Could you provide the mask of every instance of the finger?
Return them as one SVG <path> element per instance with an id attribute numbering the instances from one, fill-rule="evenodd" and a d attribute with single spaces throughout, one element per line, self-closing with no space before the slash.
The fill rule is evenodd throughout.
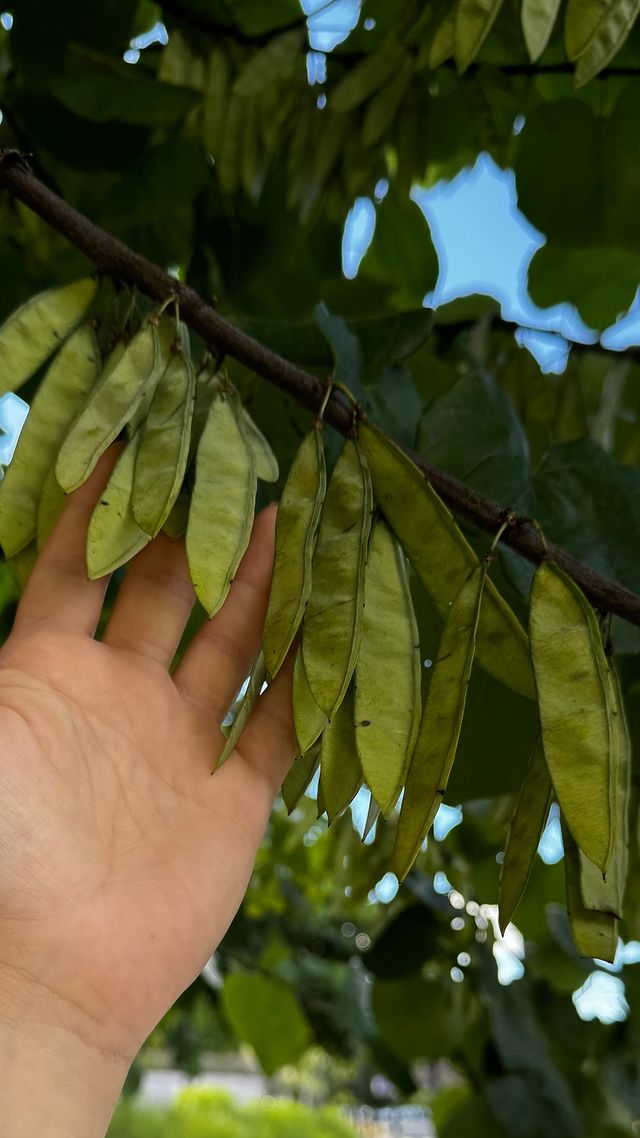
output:
<path id="1" fill-rule="evenodd" d="M 295 757 L 297 749 L 293 719 L 292 696 L 293 657 L 291 653 L 279 674 L 259 700 L 235 751 L 226 763 L 211 780 L 211 793 L 217 805 L 221 805 L 226 796 L 229 800 L 229 813 L 252 821 L 258 835 L 263 831 L 276 793 L 280 787 Z"/>
<path id="2" fill-rule="evenodd" d="M 219 613 L 202 627 L 185 653 L 174 675 L 174 681 L 185 698 L 201 711 L 218 721 L 222 720 L 248 673 L 259 649 L 268 600 L 274 555 L 276 506 L 269 506 L 256 517 L 249 546 L 241 563 L 226 601 Z"/>
<path id="3" fill-rule="evenodd" d="M 88 580 L 86 561 L 86 539 L 90 517 L 122 448 L 112 446 L 100 460 L 91 476 L 83 486 L 69 495 L 64 511 L 48 540 L 33 569 L 18 609 L 15 625 L 17 631 L 32 623 L 46 622 L 64 626 L 68 630 L 93 635 L 99 619 L 109 577 L 93 581 Z"/>
<path id="4" fill-rule="evenodd" d="M 196 598 L 189 576 L 183 540 L 171 541 L 162 533 L 135 558 L 127 572 L 102 640 L 104 644 L 134 652 L 168 667 L 174 657 Z"/>

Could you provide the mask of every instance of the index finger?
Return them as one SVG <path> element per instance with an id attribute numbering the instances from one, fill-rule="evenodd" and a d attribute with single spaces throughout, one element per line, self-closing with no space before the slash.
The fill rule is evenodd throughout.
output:
<path id="1" fill-rule="evenodd" d="M 109 578 L 105 577 L 94 581 L 88 579 L 86 563 L 86 540 L 89 521 L 94 508 L 105 486 L 121 448 L 112 447 L 101 459 L 87 482 L 69 496 L 63 514 L 46 543 L 32 571 L 16 614 L 15 627 L 17 632 L 31 624 L 44 622 L 63 626 L 68 630 L 93 636 L 99 619 Z"/>

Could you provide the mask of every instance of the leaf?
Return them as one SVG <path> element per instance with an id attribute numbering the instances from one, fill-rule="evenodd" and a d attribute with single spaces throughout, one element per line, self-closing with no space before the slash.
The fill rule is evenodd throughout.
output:
<path id="1" fill-rule="evenodd" d="M 415 743 L 420 719 L 421 701 L 420 696 L 421 674 L 420 647 L 404 555 L 384 521 L 380 517 L 374 521 L 370 539 L 365 577 L 362 641 L 355 670 L 355 740 L 364 778 L 384 815 L 392 809 L 398 796 Z"/>
<path id="2" fill-rule="evenodd" d="M 87 567 L 89 578 L 95 580 L 112 572 L 133 558 L 150 540 L 149 535 L 143 532 L 137 524 L 131 510 L 131 497 L 136 459 L 141 436 L 137 434 L 128 444 L 120 456 L 90 519 L 87 536 Z"/>
<path id="3" fill-rule="evenodd" d="M 349 111 L 360 105 L 384 85 L 402 63 L 406 52 L 394 37 L 388 37 L 378 49 L 364 58 L 362 62 L 348 72 L 332 91 L 331 101 L 333 110 L 342 113 Z"/>
<path id="4" fill-rule="evenodd" d="M 200 95 L 190 88 L 139 77 L 128 79 L 115 75 L 102 75 L 82 76 L 74 75 L 54 79 L 47 84 L 50 95 L 76 114 L 98 123 L 116 121 L 151 127 L 169 127 L 183 117 L 200 101 Z"/>
<path id="5" fill-rule="evenodd" d="M 341 703 L 323 732 L 321 752 L 319 794 L 330 823 L 336 819 L 350 804 L 362 784 L 362 771 L 356 746 L 354 716 L 354 690 L 351 684 Z"/>
<path id="6" fill-rule="evenodd" d="M 503 0 L 458 0 L 455 13 L 455 55 L 458 71 L 462 73 L 467 69 L 477 55 L 489 34 L 503 4 Z"/>
<path id="7" fill-rule="evenodd" d="M 311 1043 L 311 1032 L 307 1021 L 300 1008 L 292 987 L 281 980 L 258 974 L 232 973 L 226 977 L 221 994 L 222 1005 L 226 1016 L 239 1039 L 251 1045 L 265 1073 L 272 1076 L 283 1065 L 296 1062 Z"/>
<path id="8" fill-rule="evenodd" d="M 532 753 L 528 770 L 511 819 L 503 861 L 500 872 L 499 903 L 500 928 L 504 933 L 514 914 L 528 882 L 539 844 L 547 819 L 551 802 L 552 788 L 541 742 L 539 742 Z"/>
<path id="9" fill-rule="evenodd" d="M 240 97 L 247 98 L 258 96 L 271 84 L 281 82 L 289 77 L 297 61 L 302 58 L 302 29 L 295 28 L 269 40 L 264 48 L 253 54 L 241 70 L 234 84 L 234 93 Z"/>
<path id="10" fill-rule="evenodd" d="M 523 0 L 521 14 L 523 32 L 530 59 L 533 63 L 542 55 L 550 39 L 560 10 L 561 0 Z"/>
<path id="11" fill-rule="evenodd" d="M 31 298 L 10 315 L 0 328 L 0 395 L 19 389 L 47 359 L 53 352 L 81 322 L 96 293 L 97 282 L 90 278 L 85 278 L 71 284 L 48 290 Z"/>
<path id="12" fill-rule="evenodd" d="M 273 678 L 280 669 L 298 630 L 311 594 L 312 582 L 312 565 L 321 513 L 326 491 L 326 476 L 323 437 L 321 429 L 313 428 L 304 439 L 291 467 L 283 492 L 277 516 L 274 567 L 268 606 L 263 633 L 263 648 L 269 674 Z"/>
<path id="13" fill-rule="evenodd" d="M 359 341 L 356 335 L 348 329 L 346 322 L 340 317 L 330 313 L 325 304 L 321 302 L 317 305 L 314 313 L 316 322 L 321 331 L 331 346 L 334 363 L 333 377 L 351 388 L 359 386 L 362 365 L 362 354 Z"/>
<path id="14" fill-rule="evenodd" d="M 423 213 L 413 201 L 407 201 L 391 189 L 376 211 L 376 223 L 372 241 L 361 263 L 360 274 L 393 289 L 392 296 L 397 307 L 422 307 L 425 295 L 435 287 L 439 271 L 438 258 L 433 242 L 429 225 Z"/>
<path id="15" fill-rule="evenodd" d="M 353 674 L 361 639 L 364 574 L 372 511 L 371 483 L 366 463 L 356 442 L 349 440 L 344 446 L 331 478 L 321 517 L 312 571 L 312 589 L 303 624 L 302 649 L 305 669 L 310 689 L 320 709 L 330 720 L 341 703 Z"/>
<path id="16" fill-rule="evenodd" d="M 458 985 L 444 985 L 440 979 L 423 979 L 418 972 L 410 976 L 394 979 L 376 979 L 372 994 L 372 1009 L 381 1037 L 398 1056 L 409 1063 L 417 1059 L 435 1059 L 450 1054 L 462 1040 L 469 1021 L 455 994 Z"/>
<path id="17" fill-rule="evenodd" d="M 631 304 L 640 274 L 640 254 L 634 250 L 616 248 L 604 244 L 574 250 L 546 244 L 534 257 L 529 270 L 529 289 L 533 302 L 544 308 L 565 302 L 575 305 L 585 323 L 591 328 L 604 329 L 616 322 Z"/>
<path id="18" fill-rule="evenodd" d="M 454 762 L 463 719 L 468 685 L 475 653 L 476 636 L 488 564 L 484 563 L 473 571 L 452 603 L 442 636 L 416 743 L 408 771 L 393 855 L 394 870 L 400 880 L 404 879 L 418 854 L 444 796 L 449 776 Z"/>
<path id="19" fill-rule="evenodd" d="M 545 758 L 560 807 L 571 833 L 582 851 L 605 873 L 614 837 L 611 804 L 611 779 L 610 694 L 607 683 L 607 666 L 600 631 L 593 611 L 574 582 L 549 561 L 540 565 L 535 575 L 531 592 L 530 629 L 531 648 L 537 687 Z"/>
<path id="20" fill-rule="evenodd" d="M 225 128 L 227 104 L 229 89 L 229 63 L 227 55 L 219 47 L 214 47 L 209 57 L 207 69 L 207 79 L 204 93 L 203 116 L 203 142 L 207 150 L 214 156 L 218 155 Z"/>
<path id="21" fill-rule="evenodd" d="M 402 64 L 384 87 L 380 89 L 368 104 L 363 124 L 362 137 L 363 144 L 367 147 L 372 147 L 381 141 L 391 128 L 405 97 L 413 77 L 413 69 L 411 57 L 406 56 Z"/>
<path id="22" fill-rule="evenodd" d="M 221 608 L 248 544 L 253 523 L 256 491 L 256 477 L 252 454 L 248 449 L 227 395 L 222 391 L 212 404 L 197 452 L 195 480 L 186 534 L 186 552 L 191 577 L 197 596 L 211 618 Z"/>
<path id="23" fill-rule="evenodd" d="M 403 909 L 387 923 L 364 958 L 363 963 L 368 971 L 383 979 L 393 979 L 416 972 L 430 959 L 441 927 L 436 915 L 423 904 L 414 904 Z"/>
<path id="24" fill-rule="evenodd" d="M 359 438 L 370 469 L 375 498 L 441 615 L 446 618 L 453 599 L 477 564 L 478 559 L 442 502 L 419 470 L 404 453 L 369 424 L 362 422 L 359 428 Z M 514 614 L 489 580 L 487 584 L 478 633 L 477 655 L 479 663 L 503 683 L 524 695 L 534 698 L 533 678 L 526 637 Z"/>

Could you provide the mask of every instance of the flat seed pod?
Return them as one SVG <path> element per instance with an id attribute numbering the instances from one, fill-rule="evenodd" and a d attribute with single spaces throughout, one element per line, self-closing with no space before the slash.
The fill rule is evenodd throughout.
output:
<path id="1" fill-rule="evenodd" d="M 555 793 L 568 827 L 580 849 L 604 873 L 612 846 L 610 705 L 611 693 L 607 679 L 607 663 L 595 614 L 573 581 L 547 561 L 536 572 L 531 590 L 530 633 L 545 756 Z"/>
<path id="2" fill-rule="evenodd" d="M 90 278 L 84 278 L 69 285 L 51 289 L 37 295 L 29 300 L 12 313 L 0 328 L 0 396 L 15 390 L 22 386 L 81 322 L 95 295 L 98 283 Z"/>
<path id="3" fill-rule="evenodd" d="M 354 699 L 353 684 L 349 689 L 331 721 L 327 726 L 322 737 L 319 793 L 330 823 L 340 815 L 350 804 L 362 784 L 362 771 L 356 747 L 354 717 Z"/>
<path id="4" fill-rule="evenodd" d="M 521 12 L 522 28 L 530 59 L 533 63 L 541 56 L 549 41 L 555 25 L 560 8 L 561 0 L 523 0 Z"/>
<path id="5" fill-rule="evenodd" d="M 233 752 L 237 745 L 259 697 L 267 678 L 266 666 L 262 652 L 259 652 L 250 674 L 248 684 L 232 724 L 223 749 L 217 762 L 215 770 L 220 768 Z"/>
<path id="6" fill-rule="evenodd" d="M 527 773 L 520 792 L 510 824 L 499 883 L 499 915 L 500 927 L 503 932 L 511 920 L 524 893 L 533 865 L 542 833 L 545 826 L 552 798 L 552 788 L 541 741 L 538 741 L 532 753 Z"/>
<path id="7" fill-rule="evenodd" d="M 318 739 L 326 727 L 328 720 L 315 701 L 309 687 L 301 651 L 299 648 L 294 663 L 293 688 L 293 708 L 295 732 L 300 754 L 305 755 Z"/>
<path id="8" fill-rule="evenodd" d="M 87 537 L 87 566 L 89 578 L 93 580 L 111 573 L 134 557 L 150 540 L 149 536 L 140 529 L 136 522 L 131 509 L 131 497 L 136 459 L 141 436 L 136 435 L 127 445 L 114 467 L 107 485 L 93 512 L 89 525 Z"/>
<path id="9" fill-rule="evenodd" d="M 140 528 L 155 537 L 164 526 L 182 487 L 188 460 L 195 393 L 195 376 L 190 360 L 178 349 L 172 353 L 166 368 L 158 383 L 142 433 L 136 462 L 132 498 L 133 513 Z"/>
<path id="10" fill-rule="evenodd" d="M 229 399 L 223 391 L 213 403 L 198 447 L 195 480 L 186 534 L 186 551 L 191 576 L 198 598 L 211 618 L 220 609 L 229 591 L 233 579 L 249 541 L 253 521 L 256 491 L 256 478 L 252 454 L 247 447 Z"/>
<path id="11" fill-rule="evenodd" d="M 277 515 L 274 568 L 268 607 L 263 634 L 263 648 L 269 673 L 272 677 L 276 675 L 284 660 L 301 623 L 311 593 L 312 577 L 312 561 L 316 543 L 319 520 L 326 491 L 326 473 L 322 432 L 313 428 L 304 439 L 295 457 L 285 484 Z"/>
<path id="12" fill-rule="evenodd" d="M 366 462 L 357 443 L 350 439 L 343 448 L 330 482 L 322 512 L 312 570 L 312 589 L 303 624 L 302 649 L 306 673 L 311 691 L 320 709 L 331 719 L 342 700 L 352 677 L 361 641 L 366 556 L 372 516 L 372 489 Z"/>
<path id="13" fill-rule="evenodd" d="M 356 743 L 364 778 L 384 815 L 394 807 L 415 744 L 420 720 L 421 702 L 420 645 L 404 555 L 383 519 L 377 517 L 372 529 L 366 566 L 362 639 L 355 672 L 355 723 Z"/>
<path id="14" fill-rule="evenodd" d="M 245 408 L 240 406 L 240 417 L 247 443 L 252 451 L 257 477 L 263 481 L 270 483 L 277 483 L 279 476 L 279 469 L 277 460 L 267 440 L 255 423 L 251 416 Z"/>
<path id="15" fill-rule="evenodd" d="M 451 606 L 450 613 L 444 628 L 421 722 L 417 741 L 408 771 L 393 855 L 394 870 L 400 880 L 404 879 L 418 854 L 444 796 L 456 753 L 464 712 L 467 692 L 475 651 L 475 643 L 487 570 L 484 562 L 475 569 L 464 584 Z"/>
<path id="16" fill-rule="evenodd" d="M 609 663 L 608 678 L 611 689 L 609 704 L 612 716 L 610 725 L 612 745 L 612 758 L 611 765 L 612 781 L 611 796 L 613 819 L 612 831 L 615 835 L 615 842 L 610 854 L 606 876 L 579 850 L 580 882 L 582 900 L 585 908 L 607 913 L 622 918 L 628 866 L 629 824 L 629 810 L 631 790 L 631 744 L 619 680 L 614 664 Z"/>
<path id="17" fill-rule="evenodd" d="M 362 841 L 365 842 L 377 821 L 380 814 L 380 809 L 372 796 L 370 800 L 369 806 L 362 834 Z"/>
<path id="18" fill-rule="evenodd" d="M 36 536 L 38 504 L 45 481 L 69 426 L 84 403 L 98 376 L 100 359 L 98 346 L 92 329 L 84 325 L 71 335 L 53 359 L 35 396 L 11 461 L 0 484 L 0 542 L 9 558 L 31 543 Z"/>
<path id="19" fill-rule="evenodd" d="M 582 86 L 599 73 L 622 47 L 630 33 L 640 13 L 640 0 L 603 0 L 586 0 L 580 0 L 583 12 L 589 9 L 599 18 L 587 45 L 577 58 L 576 69 L 576 86 Z M 576 8 L 575 0 L 571 1 L 570 8 Z M 569 9 L 567 9 L 567 21 L 569 18 Z"/>
<path id="20" fill-rule="evenodd" d="M 319 740 L 306 754 L 297 758 L 290 769 L 282 786 L 282 795 L 289 814 L 291 814 L 300 799 L 307 789 L 318 767 L 320 760 L 321 744 Z"/>
<path id="21" fill-rule="evenodd" d="M 563 823 L 564 861 L 566 898 L 569 922 L 572 935 L 576 949 L 580 956 L 599 959 L 613 963 L 616 954 L 618 939 L 617 921 L 614 916 L 584 908 L 580 888 L 580 867 L 577 847 L 567 826 Z"/>
<path id="22" fill-rule="evenodd" d="M 158 344 L 158 333 L 154 322 L 148 322 L 133 338 L 114 367 L 101 377 L 72 426 L 60 450 L 56 466 L 56 476 L 61 487 L 68 493 L 84 483 L 92 472 L 99 459 L 133 415 L 148 388 L 154 385 L 166 363 L 166 356 L 161 355 Z"/>
<path id="23" fill-rule="evenodd" d="M 190 506 L 190 497 L 188 493 L 184 492 L 179 495 L 163 527 L 163 533 L 173 541 L 177 540 L 185 534 L 188 522 L 188 518 Z"/>
<path id="24" fill-rule="evenodd" d="M 66 501 L 66 495 L 57 482 L 55 475 L 55 466 L 52 466 L 47 475 L 42 490 L 38 506 L 36 531 L 38 552 L 42 549 L 62 514 Z"/>
<path id="25" fill-rule="evenodd" d="M 410 560 L 416 573 L 433 599 L 442 617 L 446 619 L 453 599 L 478 562 L 478 558 L 438 496 L 419 470 L 402 451 L 371 424 L 360 423 L 359 439 L 369 466 L 376 500 Z M 502 683 L 528 698 L 535 698 L 535 689 L 527 637 L 515 615 L 492 583 L 488 580 L 477 634 L 477 658 L 481 666 Z"/>

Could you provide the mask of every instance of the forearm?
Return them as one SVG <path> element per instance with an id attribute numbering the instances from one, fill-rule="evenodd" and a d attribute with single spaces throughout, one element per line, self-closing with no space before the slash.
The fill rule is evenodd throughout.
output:
<path id="1" fill-rule="evenodd" d="M 56 1021 L 53 1005 L 48 1003 L 41 1010 L 27 999 L 23 1004 L 25 1015 L 16 1015 L 15 1001 L 12 997 L 10 1010 L 0 1006 L 0 1114 L 3 1138 L 94 1138 L 102 1138 L 105 1134 L 127 1072 L 128 1064 L 125 1058 L 112 1055 L 80 1037 L 74 1028 L 66 1025 L 61 1017 Z M 0 987 L 4 978 L 0 972 Z"/>

